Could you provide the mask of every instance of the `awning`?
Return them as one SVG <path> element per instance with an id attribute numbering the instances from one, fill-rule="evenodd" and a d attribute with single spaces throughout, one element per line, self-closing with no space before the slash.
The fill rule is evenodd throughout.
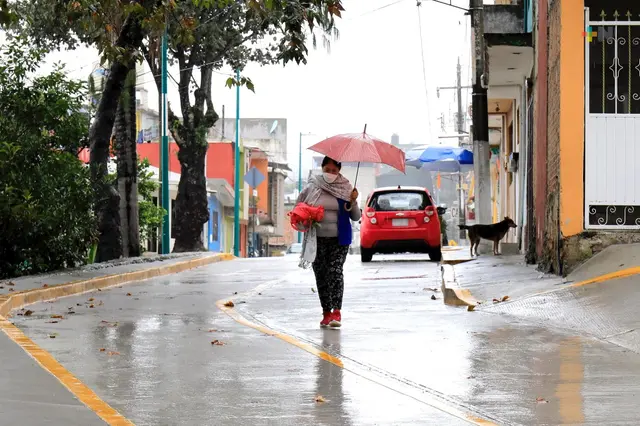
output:
<path id="1" fill-rule="evenodd" d="M 207 189 L 216 193 L 216 197 L 223 206 L 234 206 L 234 190 L 228 183 L 226 179 L 218 178 L 208 178 L 207 181 Z"/>

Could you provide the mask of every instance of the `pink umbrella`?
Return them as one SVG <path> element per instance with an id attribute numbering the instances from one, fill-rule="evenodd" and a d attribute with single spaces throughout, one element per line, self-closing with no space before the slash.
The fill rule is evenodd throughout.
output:
<path id="1" fill-rule="evenodd" d="M 354 183 L 354 187 L 357 182 L 357 178 L 359 170 L 359 162 L 365 162 L 386 164 L 404 173 L 405 171 L 405 153 L 398 148 L 382 140 L 366 134 L 366 124 L 363 133 L 342 134 L 330 137 L 308 148 L 313 151 L 323 154 L 339 162 L 358 162 L 358 169 Z"/>

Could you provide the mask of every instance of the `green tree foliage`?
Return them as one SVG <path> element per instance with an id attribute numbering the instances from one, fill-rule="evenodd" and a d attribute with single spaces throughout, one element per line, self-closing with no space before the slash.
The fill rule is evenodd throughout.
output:
<path id="1" fill-rule="evenodd" d="M 212 97 L 212 72 L 227 66 L 240 71 L 250 62 L 264 65 L 289 62 L 306 63 L 309 37 L 316 46 L 316 28 L 326 42 L 331 35 L 335 35 L 335 18 L 340 16 L 343 8 L 340 0 L 298 0 L 230 1 L 194 0 L 170 3 L 168 10 L 168 34 L 170 55 L 179 68 L 178 87 L 182 119 L 178 119 L 171 109 L 168 114 L 171 132 L 179 147 L 178 159 L 181 165 L 181 174 L 176 202 L 175 252 L 203 250 L 201 238 L 202 228 L 208 217 L 204 161 L 208 146 L 207 133 L 218 119 Z M 157 88 L 161 90 L 159 51 L 161 32 L 150 31 L 141 49 L 156 79 Z M 250 90 L 254 90 L 252 81 L 244 75 L 241 79 L 229 78 L 226 85 L 246 85 Z"/>
<path id="2" fill-rule="evenodd" d="M 43 51 L 30 49 L 26 42 L 15 40 L 0 51 L 0 184 L 0 278 L 43 272 L 74 266 L 84 262 L 89 248 L 96 237 L 89 169 L 77 158 L 77 151 L 86 144 L 86 137 L 89 127 L 89 117 L 83 109 L 85 83 L 69 80 L 66 76 L 63 67 L 59 66 L 50 74 L 40 77 L 33 76 L 43 56 Z"/>
<path id="3" fill-rule="evenodd" d="M 153 174 L 149 169 L 150 165 L 148 159 L 143 159 L 138 161 L 138 192 L 140 199 L 138 206 L 139 210 L 140 241 L 150 240 L 158 231 L 161 225 L 165 210 L 154 203 L 153 198 L 159 189 L 159 185 L 153 178 Z"/>

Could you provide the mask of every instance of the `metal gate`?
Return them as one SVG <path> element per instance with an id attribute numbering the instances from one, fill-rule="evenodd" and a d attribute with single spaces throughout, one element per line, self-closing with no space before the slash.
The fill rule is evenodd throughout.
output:
<path id="1" fill-rule="evenodd" d="M 640 229 L 640 21 L 631 20 L 639 15 L 640 10 L 631 11 L 605 10 L 595 12 L 585 8 L 585 21 L 587 25 L 585 35 L 585 227 L 589 229 Z"/>

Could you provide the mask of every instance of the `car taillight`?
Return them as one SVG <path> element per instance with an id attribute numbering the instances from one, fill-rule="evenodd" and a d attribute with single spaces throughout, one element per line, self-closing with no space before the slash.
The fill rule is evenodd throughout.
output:
<path id="1" fill-rule="evenodd" d="M 377 219 L 374 217 L 370 219 L 370 221 L 372 224 L 376 224 L 377 223 Z"/>
<path id="2" fill-rule="evenodd" d="M 375 211 L 370 211 L 366 212 L 367 217 L 371 218 L 375 216 Z"/>
<path id="3" fill-rule="evenodd" d="M 426 208 L 426 215 L 428 216 L 432 216 L 434 213 L 433 207 L 431 206 L 430 206 Z"/>
<path id="4" fill-rule="evenodd" d="M 423 220 L 424 220 L 424 223 L 428 223 L 430 222 L 430 218 L 427 216 L 425 216 Z"/>

